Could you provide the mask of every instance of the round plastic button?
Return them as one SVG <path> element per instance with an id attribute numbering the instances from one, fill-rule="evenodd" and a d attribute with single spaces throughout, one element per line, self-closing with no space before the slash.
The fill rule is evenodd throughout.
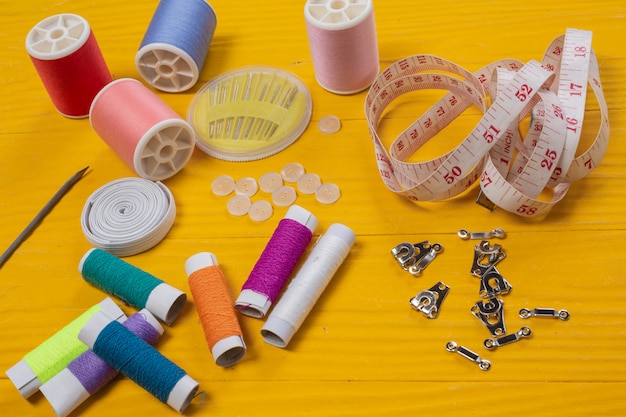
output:
<path id="1" fill-rule="evenodd" d="M 235 193 L 238 195 L 242 195 L 250 197 L 254 195 L 258 190 L 258 184 L 254 178 L 250 177 L 245 177 L 238 180 L 235 184 Z"/>
<path id="2" fill-rule="evenodd" d="M 315 194 L 316 194 L 316 198 L 320 203 L 327 204 L 331 204 L 335 202 L 339 199 L 340 195 L 340 190 L 338 186 L 334 184 L 329 183 L 321 185 L 316 191 Z"/>
<path id="3" fill-rule="evenodd" d="M 270 218 L 273 213 L 273 209 L 271 204 L 265 200 L 260 200 L 253 203 L 250 208 L 248 213 L 251 219 L 258 222 L 266 220 Z"/>
<path id="4" fill-rule="evenodd" d="M 233 192 L 235 185 L 234 179 L 227 175 L 223 175 L 216 178 L 212 183 L 211 188 L 213 193 L 218 196 L 226 196 Z"/>
<path id="5" fill-rule="evenodd" d="M 295 202 L 297 196 L 294 188 L 290 186 L 286 185 L 279 188 L 272 193 L 272 200 L 274 204 L 278 206 L 283 207 L 289 206 Z"/>
<path id="6" fill-rule="evenodd" d="M 316 174 L 309 173 L 302 176 L 298 181 L 298 190 L 304 194 L 314 194 L 321 184 L 321 178 Z"/>
<path id="7" fill-rule="evenodd" d="M 274 172 L 268 172 L 260 177 L 259 182 L 260 188 L 263 192 L 272 193 L 283 185 L 283 179 L 280 173 Z"/>
<path id="8" fill-rule="evenodd" d="M 242 216 L 246 214 L 249 210 L 252 204 L 250 198 L 247 196 L 240 195 L 232 197 L 227 204 L 227 208 L 229 213 L 235 216 Z"/>
<path id="9" fill-rule="evenodd" d="M 303 176 L 305 172 L 304 168 L 301 164 L 297 163 L 289 163 L 282 168 L 281 173 L 283 179 L 287 182 L 296 182 Z"/>
<path id="10" fill-rule="evenodd" d="M 328 115 L 321 118 L 318 122 L 318 127 L 321 132 L 325 134 L 333 134 L 337 132 L 341 129 L 341 120 L 337 117 L 332 115 Z"/>

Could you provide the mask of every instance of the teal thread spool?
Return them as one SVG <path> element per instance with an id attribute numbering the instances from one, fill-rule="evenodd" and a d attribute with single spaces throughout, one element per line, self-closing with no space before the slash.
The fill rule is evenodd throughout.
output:
<path id="1" fill-rule="evenodd" d="M 181 414 L 185 410 L 198 391 L 199 384 L 181 368 L 160 353 L 152 346 L 136 335 L 129 329 L 100 313 L 96 313 L 87 322 L 79 332 L 78 338 L 90 348 L 103 360 L 143 388 L 162 402 L 166 403 Z"/>
<path id="2" fill-rule="evenodd" d="M 186 294 L 152 275 L 101 249 L 93 248 L 86 253 L 81 260 L 78 268 L 85 281 L 107 293 L 138 309 L 146 309 L 159 319 L 169 325 L 178 317 L 186 301 Z"/>
<path id="3" fill-rule="evenodd" d="M 126 318 L 123 312 L 109 297 L 98 304 L 93 306 L 24 356 L 19 362 L 6 371 L 6 374 L 24 398 L 28 398 L 38 390 L 41 385 L 49 380 L 80 355 L 87 350 L 87 346 L 77 338 L 78 334 L 82 326 L 97 312 L 109 317 L 113 320 L 121 320 Z"/>

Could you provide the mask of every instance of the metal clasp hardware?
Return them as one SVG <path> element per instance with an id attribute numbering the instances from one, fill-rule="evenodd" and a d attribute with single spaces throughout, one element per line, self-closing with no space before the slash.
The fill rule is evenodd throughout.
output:
<path id="1" fill-rule="evenodd" d="M 481 278 L 481 282 L 479 292 L 479 296 L 482 298 L 491 298 L 495 296 L 508 294 L 512 289 L 511 285 L 498 271 L 495 267 L 491 267 Z"/>
<path id="2" fill-rule="evenodd" d="M 477 277 L 481 277 L 492 267 L 504 259 L 506 255 L 502 248 L 502 246 L 498 244 L 491 246 L 488 241 L 483 240 L 474 247 L 474 257 L 472 267 L 470 271 L 471 274 Z"/>
<path id="3" fill-rule="evenodd" d="M 463 346 L 459 346 L 456 342 L 451 341 L 446 344 L 446 349 L 450 352 L 455 352 L 468 359 L 478 364 L 479 368 L 484 371 L 490 370 L 491 365 L 490 361 L 480 358 L 480 356 L 474 352 Z"/>
<path id="4" fill-rule="evenodd" d="M 519 317 L 526 319 L 532 317 L 553 317 L 558 318 L 564 321 L 568 320 L 570 318 L 570 314 L 566 309 L 558 310 L 550 308 L 536 308 L 531 310 L 526 308 L 522 308 L 519 312 Z"/>
<path id="5" fill-rule="evenodd" d="M 470 239 L 474 240 L 481 239 L 501 238 L 501 239 L 505 237 L 505 231 L 501 228 L 496 228 L 491 231 L 483 232 L 469 232 L 465 229 L 461 229 L 456 233 L 460 238 L 465 240 Z"/>
<path id="6" fill-rule="evenodd" d="M 506 329 L 504 321 L 503 308 L 503 301 L 494 297 L 487 300 L 481 300 L 471 307 L 471 313 L 480 321 L 481 321 L 493 336 L 500 336 L 506 334 Z"/>
<path id="7" fill-rule="evenodd" d="M 530 328 L 526 327 L 522 327 L 518 332 L 507 335 L 502 336 L 494 339 L 489 338 L 484 341 L 484 347 L 488 349 L 492 349 L 512 343 L 531 336 L 532 332 Z"/>
<path id="8" fill-rule="evenodd" d="M 391 250 L 392 254 L 401 266 L 404 269 L 413 275 L 417 275 L 433 261 L 437 254 L 443 250 L 442 245 L 438 243 L 432 244 L 428 241 L 424 241 L 419 243 L 413 244 L 405 242 L 398 245 Z"/>
<path id="9" fill-rule="evenodd" d="M 423 313 L 427 317 L 432 319 L 438 316 L 442 303 L 448 293 L 450 288 L 444 282 L 439 282 L 428 290 L 423 290 L 414 297 L 410 299 L 409 303 L 414 309 Z"/>

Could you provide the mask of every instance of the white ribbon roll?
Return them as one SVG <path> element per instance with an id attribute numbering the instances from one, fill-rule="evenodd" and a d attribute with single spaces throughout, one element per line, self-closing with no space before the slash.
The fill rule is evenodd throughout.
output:
<path id="1" fill-rule="evenodd" d="M 167 234 L 173 225 L 176 213 L 175 201 L 171 192 L 164 184 L 140 178 L 124 178 L 106 184 L 95 191 L 88 199 L 83 209 L 81 217 L 81 225 L 85 236 L 92 245 L 119 257 L 134 255 L 145 251 L 157 245 Z"/>

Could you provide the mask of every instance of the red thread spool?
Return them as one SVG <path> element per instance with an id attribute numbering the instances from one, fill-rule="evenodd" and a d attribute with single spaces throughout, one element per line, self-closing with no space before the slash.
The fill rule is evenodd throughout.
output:
<path id="1" fill-rule="evenodd" d="M 373 5 L 371 0 L 308 0 L 304 8 L 304 12 L 311 54 L 317 81 L 324 89 L 337 94 L 351 94 L 359 92 L 369 87 L 378 74 L 380 68 Z"/>
<path id="2" fill-rule="evenodd" d="M 78 15 L 70 14 L 59 14 L 47 18 L 41 21 L 30 30 L 26 39 L 26 48 L 33 63 L 54 105 L 61 114 L 70 118 L 82 118 L 88 116 L 91 103 L 98 92 L 113 79 L 107 67 L 99 47 L 87 21 Z"/>
<path id="3" fill-rule="evenodd" d="M 141 177 L 155 181 L 163 180 L 172 176 L 181 170 L 191 157 L 195 144 L 193 128 L 152 91 L 135 79 L 123 78 L 110 83 L 101 90 L 94 99 L 90 111 L 91 126 L 106 143 Z"/>

